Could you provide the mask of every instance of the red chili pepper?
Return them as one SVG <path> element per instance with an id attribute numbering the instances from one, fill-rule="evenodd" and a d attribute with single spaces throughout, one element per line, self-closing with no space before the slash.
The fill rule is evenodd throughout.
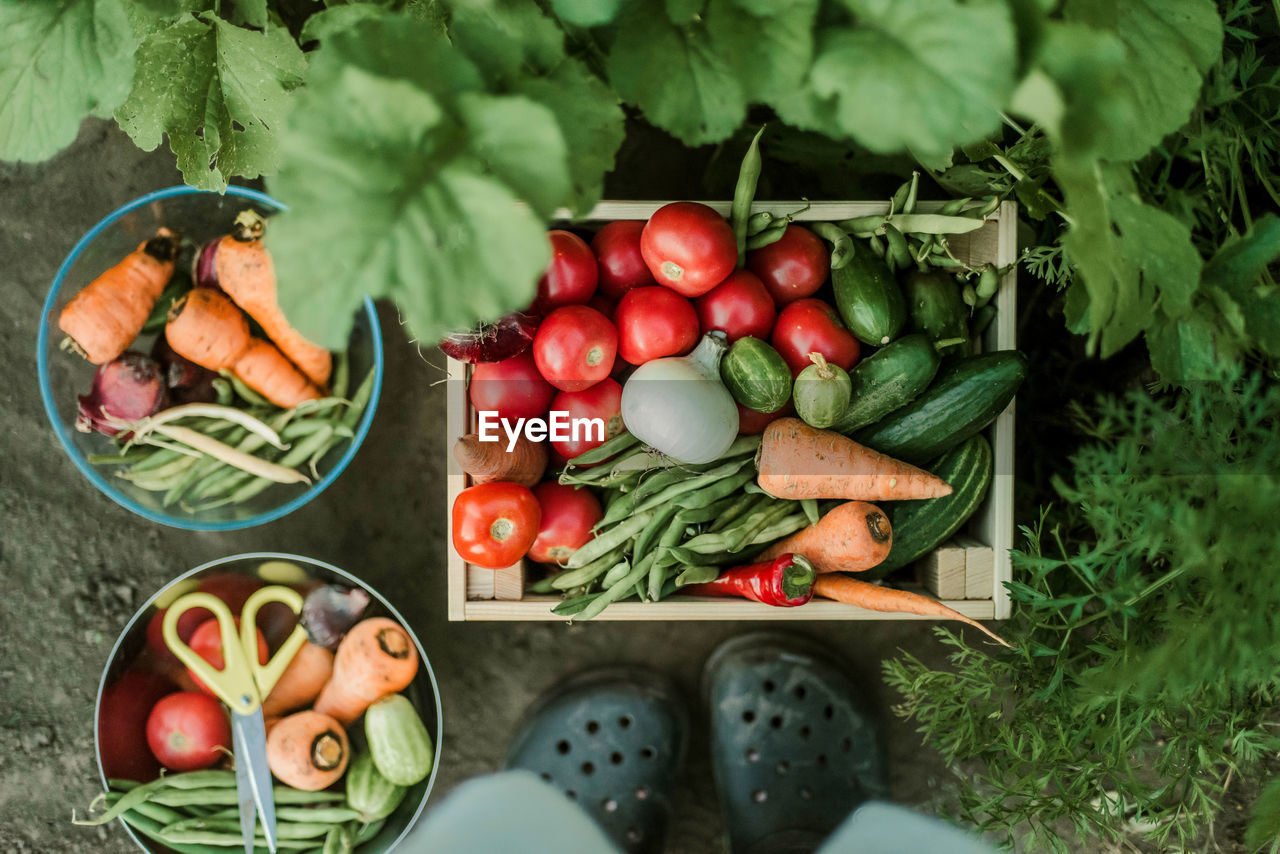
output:
<path id="1" fill-rule="evenodd" d="M 813 585 L 816 578 L 816 571 L 811 563 L 801 555 L 786 553 L 770 561 L 757 564 L 732 568 L 722 573 L 712 582 L 685 586 L 681 591 L 696 595 L 741 597 L 773 606 L 790 607 L 806 604 L 811 598 Z"/>

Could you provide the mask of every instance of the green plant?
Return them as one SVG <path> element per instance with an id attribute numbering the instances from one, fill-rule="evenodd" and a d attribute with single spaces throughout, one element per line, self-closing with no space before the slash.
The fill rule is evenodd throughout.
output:
<path id="1" fill-rule="evenodd" d="M 1268 570 L 1274 559 L 1274 513 L 1280 502 L 1280 388 L 1255 375 L 1196 385 L 1184 393 L 1159 398 L 1146 392 L 1102 399 L 1094 413 L 1078 407 L 1080 430 L 1093 439 L 1072 458 L 1074 474 L 1056 484 L 1063 504 L 1022 530 L 1028 547 L 1014 554 L 1015 581 L 1008 586 L 1018 614 L 1004 635 L 1017 649 L 1001 655 L 980 651 L 945 629 L 937 632 L 952 649 L 950 671 L 934 671 L 910 656 L 885 664 L 887 679 L 904 696 L 897 712 L 912 719 L 949 761 L 980 760 L 984 771 L 962 791 L 962 816 L 981 827 L 1011 835 L 1026 831 L 1030 850 L 1067 850 L 1059 830 L 1065 822 L 1081 837 L 1116 839 L 1130 832 L 1185 851 L 1212 826 L 1231 778 L 1259 774 L 1264 759 L 1280 750 L 1280 676 L 1275 667 L 1280 629 L 1272 614 L 1280 607 L 1280 577 Z"/>

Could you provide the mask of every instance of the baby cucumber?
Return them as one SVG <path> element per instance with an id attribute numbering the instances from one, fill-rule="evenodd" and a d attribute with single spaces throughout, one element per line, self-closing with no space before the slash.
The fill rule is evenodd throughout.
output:
<path id="1" fill-rule="evenodd" d="M 962 298 L 961 289 L 952 275 L 945 271 L 936 269 L 926 272 L 914 269 L 904 277 L 903 286 L 913 329 L 923 332 L 933 342 L 945 341 L 951 342 L 939 347 L 940 352 L 963 352 L 963 347 L 970 337 L 968 325 L 969 311 Z"/>
<path id="2" fill-rule="evenodd" d="M 850 373 L 852 389 L 848 406 L 832 425 L 832 429 L 842 433 L 849 433 L 877 421 L 891 412 L 911 402 L 927 388 L 939 369 L 940 357 L 925 334 L 916 333 L 904 336 L 886 345 L 857 364 Z"/>
<path id="3" fill-rule="evenodd" d="M 864 240 L 854 239 L 848 262 L 838 269 L 832 269 L 832 280 L 837 309 L 851 332 L 863 343 L 877 347 L 885 345 L 896 338 L 906 324 L 907 310 L 902 292 L 885 262 Z"/>
<path id="4" fill-rule="evenodd" d="M 771 345 L 758 338 L 747 336 L 737 340 L 723 357 L 720 366 L 721 378 L 736 402 L 750 409 L 766 413 L 775 412 L 787 403 L 792 391 L 792 375 L 784 359 Z"/>
<path id="5" fill-rule="evenodd" d="M 813 364 L 803 369 L 795 380 L 793 395 L 796 412 L 810 427 L 823 428 L 831 426 L 847 409 L 852 389 L 850 377 L 841 367 L 828 363 L 821 353 L 810 353 Z"/>
<path id="6" fill-rule="evenodd" d="M 371 705 L 365 713 L 365 730 L 370 752 L 377 771 L 389 782 L 399 786 L 411 786 L 426 778 L 431 772 L 434 762 L 434 746 L 425 726 L 410 701 L 402 695 L 396 694 L 384 698 Z"/>

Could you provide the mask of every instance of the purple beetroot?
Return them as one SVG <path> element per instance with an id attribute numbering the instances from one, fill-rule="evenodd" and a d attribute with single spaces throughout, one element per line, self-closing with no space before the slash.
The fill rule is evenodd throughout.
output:
<path id="1" fill-rule="evenodd" d="M 111 361 L 103 364 L 96 370 L 90 394 L 78 396 L 79 406 L 75 429 L 84 432 L 97 432 L 110 436 L 117 436 L 125 426 L 160 411 L 166 406 L 168 397 L 163 368 L 159 362 L 141 353 L 129 351 Z"/>
<path id="2" fill-rule="evenodd" d="M 524 351 L 531 345 L 538 322 L 533 316 L 520 312 L 513 312 L 492 323 L 485 323 L 466 331 L 451 334 L 440 342 L 439 347 L 449 357 L 467 363 L 503 361 Z"/>

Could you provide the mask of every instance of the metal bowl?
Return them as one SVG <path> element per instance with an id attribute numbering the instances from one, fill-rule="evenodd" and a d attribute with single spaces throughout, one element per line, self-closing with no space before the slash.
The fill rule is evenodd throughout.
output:
<path id="1" fill-rule="evenodd" d="M 101 747 L 98 720 L 103 691 L 133 664 L 146 645 L 146 629 L 158 602 L 166 605 L 210 575 L 237 572 L 258 577 L 258 568 L 269 561 L 282 561 L 300 566 L 310 578 L 362 589 L 372 598 L 365 616 L 385 616 L 398 622 L 412 639 L 419 656 L 419 668 L 413 683 L 401 693 L 410 699 L 433 738 L 435 753 L 433 768 L 427 778 L 411 788 L 400 805 L 387 819 L 378 835 L 358 848 L 356 854 L 385 854 L 394 850 L 407 835 L 423 811 L 440 766 L 442 751 L 442 711 L 437 682 L 429 660 L 420 642 L 407 622 L 383 596 L 356 577 L 333 565 L 311 558 L 283 553 L 260 552 L 242 554 L 214 560 L 197 567 L 174 579 L 158 591 L 135 613 L 114 644 L 98 687 L 94 718 L 95 755 L 102 786 L 107 787 L 107 777 L 101 761 Z M 168 854 L 170 849 L 145 839 L 120 820 L 126 832 L 145 853 Z"/>

